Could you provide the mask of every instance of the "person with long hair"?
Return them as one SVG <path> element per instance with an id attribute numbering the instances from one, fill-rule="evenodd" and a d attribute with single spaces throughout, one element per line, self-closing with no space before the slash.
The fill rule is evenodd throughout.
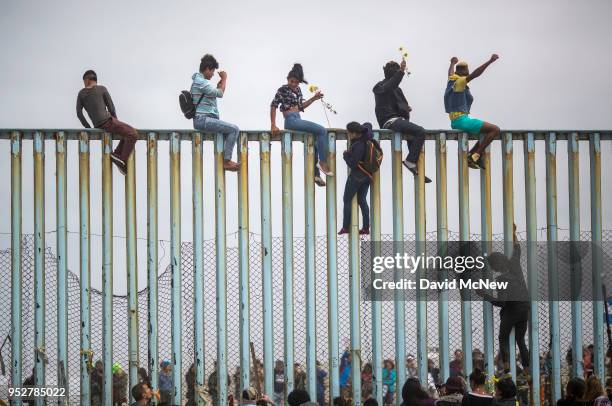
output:
<path id="1" fill-rule="evenodd" d="M 287 83 L 278 89 L 271 103 L 270 115 L 271 125 L 271 131 L 274 136 L 280 131 L 276 124 L 276 110 L 280 109 L 284 117 L 284 128 L 288 130 L 300 131 L 313 134 L 316 138 L 315 147 L 315 183 L 319 186 L 325 186 L 325 182 L 320 175 L 321 171 L 327 176 L 335 175 L 330 170 L 327 161 L 328 142 L 327 130 L 322 126 L 313 122 L 301 119 L 300 113 L 302 112 L 314 102 L 323 98 L 323 93 L 319 90 L 308 100 L 304 100 L 300 87 L 301 83 L 307 84 L 308 83 L 304 76 L 302 64 L 296 63 L 289 72 L 287 76 Z"/>
<path id="2" fill-rule="evenodd" d="M 584 399 L 589 406 L 608 406 L 612 405 L 612 403 L 604 391 L 602 383 L 599 378 L 595 375 L 591 375 L 586 381 L 586 393 Z"/>
<path id="3" fill-rule="evenodd" d="M 402 401 L 401 406 L 435 406 L 435 401 L 429 395 L 422 387 L 420 382 L 418 378 L 412 377 L 407 379 L 403 386 L 402 391 Z"/>
<path id="4" fill-rule="evenodd" d="M 586 406 L 587 403 L 583 400 L 587 389 L 585 381 L 579 377 L 574 377 L 570 379 L 566 385 L 565 397 L 557 401 L 557 406 Z"/>
<path id="5" fill-rule="evenodd" d="M 469 375 L 469 379 L 471 390 L 462 398 L 462 406 L 493 406 L 496 402 L 495 398 L 488 393 L 485 388 L 486 376 L 484 372 L 479 369 L 476 369 Z"/>

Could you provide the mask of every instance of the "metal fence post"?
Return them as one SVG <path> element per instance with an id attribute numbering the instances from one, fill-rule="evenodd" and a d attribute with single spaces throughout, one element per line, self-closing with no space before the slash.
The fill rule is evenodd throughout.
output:
<path id="1" fill-rule="evenodd" d="M 91 393 L 89 367 L 91 364 L 93 356 L 91 348 L 91 319 L 90 270 L 90 164 L 89 135 L 85 132 L 81 132 L 79 142 L 79 201 L 80 223 L 80 299 L 81 333 L 80 337 L 81 347 L 81 405 L 90 405 L 91 401 Z"/>
<path id="2" fill-rule="evenodd" d="M 415 202 L 415 255 L 425 255 L 426 251 L 426 225 L 425 202 L 425 185 L 424 181 L 425 165 L 425 148 L 423 148 L 419 156 L 417 164 L 417 170 L 418 176 L 414 178 Z M 428 385 L 428 362 L 427 339 L 427 294 L 419 288 L 416 295 L 417 327 L 417 362 L 419 378 L 422 386 L 426 388 Z M 425 277 L 425 271 L 423 266 L 419 266 L 417 270 L 417 281 Z"/>
<path id="3" fill-rule="evenodd" d="M 238 208 L 239 230 L 239 288 L 240 296 L 239 300 L 240 304 L 239 308 L 240 330 L 240 370 L 241 376 L 240 389 L 243 390 L 249 386 L 250 378 L 250 325 L 249 268 L 249 200 L 248 173 L 248 134 L 241 133 L 238 146 L 238 151 L 240 166 L 238 173 Z"/>
<path id="4" fill-rule="evenodd" d="M 441 256 L 445 256 L 447 251 L 448 229 L 447 188 L 447 141 L 445 133 L 440 133 L 436 140 L 436 197 L 437 231 L 438 249 Z M 449 310 L 448 302 L 449 298 L 448 290 L 442 290 L 439 295 L 438 304 L 438 331 L 439 353 L 439 366 L 442 380 L 445 382 L 449 376 Z M 443 273 L 442 278 L 446 278 L 446 273 Z"/>
<path id="5" fill-rule="evenodd" d="M 469 169 L 467 164 L 468 154 L 468 135 L 464 133 L 460 133 L 458 140 L 458 161 L 459 205 L 459 212 L 460 242 L 470 242 L 470 221 L 469 198 Z M 470 292 L 462 291 L 461 311 L 462 333 L 462 343 L 464 366 L 464 376 L 468 376 L 472 371 L 472 313 Z"/>
<path id="6" fill-rule="evenodd" d="M 193 251 L 194 271 L 193 275 L 194 291 L 194 355 L 195 381 L 193 397 L 197 405 L 204 406 L 204 399 L 199 394 L 199 390 L 204 384 L 204 364 L 205 360 L 204 335 L 204 311 L 205 307 L 204 296 L 204 258 L 203 235 L 204 230 L 203 219 L 203 171 L 202 167 L 203 155 L 203 146 L 202 135 L 199 133 L 194 133 L 192 140 L 192 193 L 193 215 Z"/>
<path id="7" fill-rule="evenodd" d="M 159 386 L 158 377 L 158 342 L 159 338 L 158 329 L 158 171 L 157 162 L 158 158 L 157 139 L 157 134 L 151 131 L 147 136 L 147 254 L 148 296 L 147 298 L 148 310 L 148 364 L 149 374 L 153 390 L 157 390 Z"/>
<path id="8" fill-rule="evenodd" d="M 594 298 L 593 306 L 594 356 L 594 370 L 596 375 L 600 377 L 605 377 L 604 360 L 604 354 L 606 351 L 604 344 L 604 330 L 603 321 L 601 315 L 604 314 L 604 305 L 603 301 L 608 299 L 603 297 L 602 286 L 602 216 L 601 193 L 601 154 L 600 135 L 596 133 L 591 135 L 590 140 L 590 184 L 591 206 L 591 221 L 592 267 L 592 283 Z"/>
<path id="9" fill-rule="evenodd" d="M 22 360 L 23 338 L 22 313 L 22 196 L 22 150 L 21 133 L 15 131 L 11 133 L 11 178 L 11 358 L 12 362 L 11 375 L 11 383 L 13 387 L 18 387 L 22 385 Z M 19 405 L 23 403 L 19 400 L 16 400 L 14 404 Z"/>
<path id="10" fill-rule="evenodd" d="M 113 339 L 112 335 L 113 329 L 113 183 L 111 158 L 112 148 L 112 135 L 105 132 L 102 137 L 102 256 L 103 260 L 102 271 L 102 294 L 103 312 L 102 317 L 103 321 L 102 332 L 103 339 L 102 350 L 102 354 L 104 382 L 102 398 L 102 403 L 107 404 L 112 403 L 112 387 Z"/>
<path id="11" fill-rule="evenodd" d="M 315 246 L 316 242 L 315 225 L 315 202 L 314 179 L 314 142 L 312 133 L 304 135 L 304 166 L 305 208 L 305 240 L 306 248 L 305 253 L 306 317 L 306 353 L 307 375 L 307 390 L 312 397 L 316 399 L 316 294 L 315 290 L 316 278 L 316 261 Z"/>

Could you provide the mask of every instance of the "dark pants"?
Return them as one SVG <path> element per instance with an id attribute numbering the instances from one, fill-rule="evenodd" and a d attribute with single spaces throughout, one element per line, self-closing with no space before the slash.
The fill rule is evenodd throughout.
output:
<path id="1" fill-rule="evenodd" d="M 421 151 L 425 140 L 425 132 L 424 128 L 403 118 L 399 118 L 392 123 L 388 128 L 399 133 L 411 135 L 412 139 L 407 141 L 409 152 L 406 158 L 406 160 L 412 163 L 417 163 Z"/>
<path id="2" fill-rule="evenodd" d="M 529 351 L 525 342 L 525 338 L 528 324 L 529 312 L 529 308 L 524 306 L 517 306 L 504 308 L 500 315 L 501 317 L 499 332 L 499 342 L 500 350 L 504 363 L 509 362 L 509 350 L 510 346 L 509 339 L 512 328 L 515 328 L 515 336 L 516 342 L 519 348 L 522 366 L 525 367 L 529 367 Z"/>
<path id="3" fill-rule="evenodd" d="M 113 153 L 123 161 L 127 161 L 134 149 L 134 147 L 138 137 L 137 131 L 129 125 L 120 121 L 112 116 L 109 120 L 102 124 L 99 128 L 113 134 L 123 136 Z"/>
<path id="4" fill-rule="evenodd" d="M 369 208 L 367 200 L 367 195 L 370 184 L 370 180 L 366 175 L 362 178 L 350 174 L 346 182 L 343 199 L 344 204 L 343 213 L 343 228 L 347 229 L 350 227 L 351 219 L 352 199 L 357 193 L 358 203 L 362 211 L 363 221 L 363 228 L 369 228 Z"/>

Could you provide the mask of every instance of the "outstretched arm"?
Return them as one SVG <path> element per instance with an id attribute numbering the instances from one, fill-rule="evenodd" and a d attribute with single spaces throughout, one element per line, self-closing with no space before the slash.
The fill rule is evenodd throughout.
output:
<path id="1" fill-rule="evenodd" d="M 302 108 L 304 109 L 308 107 L 315 101 L 323 98 L 324 94 L 319 91 L 317 91 L 314 96 L 307 100 L 302 104 Z"/>
<path id="2" fill-rule="evenodd" d="M 450 61 L 450 65 L 448 71 L 448 76 L 451 77 L 449 76 L 453 75 L 455 66 L 458 62 L 458 58 L 456 57 L 452 57 Z"/>
<path id="3" fill-rule="evenodd" d="M 488 66 L 494 62 L 499 58 L 497 54 L 493 54 L 488 61 L 483 64 L 473 71 L 467 78 L 467 82 L 469 82 L 474 79 L 478 77 L 485 71 Z"/>
<path id="4" fill-rule="evenodd" d="M 406 62 L 404 58 L 400 64 L 400 69 L 396 72 L 389 79 L 382 82 L 376 85 L 372 91 L 376 94 L 382 94 L 387 92 L 393 89 L 398 87 L 402 80 L 404 76 L 406 69 Z"/>

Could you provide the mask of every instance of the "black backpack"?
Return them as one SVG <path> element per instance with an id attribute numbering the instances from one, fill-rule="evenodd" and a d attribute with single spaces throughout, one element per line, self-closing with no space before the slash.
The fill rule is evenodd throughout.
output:
<path id="1" fill-rule="evenodd" d="M 200 103 L 204 96 L 204 92 L 200 97 L 197 103 L 194 106 L 193 100 L 193 96 L 191 92 L 183 89 L 179 95 L 179 104 L 182 112 L 187 119 L 193 119 L 195 116 L 197 107 Z"/>
<path id="2" fill-rule="evenodd" d="M 379 170 L 382 162 L 383 157 L 383 153 L 381 148 L 377 140 L 371 139 L 366 142 L 365 153 L 363 159 L 358 163 L 358 167 L 370 177 Z"/>

